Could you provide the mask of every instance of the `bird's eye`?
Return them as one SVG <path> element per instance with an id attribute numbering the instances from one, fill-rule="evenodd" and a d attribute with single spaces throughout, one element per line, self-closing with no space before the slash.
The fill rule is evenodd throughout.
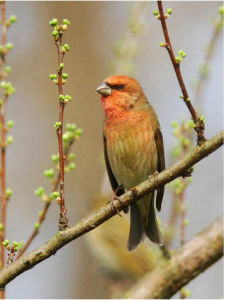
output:
<path id="1" fill-rule="evenodd" d="M 112 84 L 107 84 L 110 88 L 114 89 L 119 90 L 123 89 L 125 85 L 123 84 L 118 84 L 110 85 Z"/>

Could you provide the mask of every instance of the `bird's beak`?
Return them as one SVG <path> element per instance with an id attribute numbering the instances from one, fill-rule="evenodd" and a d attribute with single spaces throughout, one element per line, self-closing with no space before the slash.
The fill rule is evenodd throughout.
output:
<path id="1" fill-rule="evenodd" d="M 111 95 L 112 91 L 110 87 L 105 83 L 101 84 L 101 85 L 97 87 L 96 91 L 102 95 L 103 96 L 107 96 Z"/>

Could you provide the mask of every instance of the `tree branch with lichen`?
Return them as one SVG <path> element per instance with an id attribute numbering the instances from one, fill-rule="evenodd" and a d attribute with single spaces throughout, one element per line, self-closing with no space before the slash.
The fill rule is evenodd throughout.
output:
<path id="1" fill-rule="evenodd" d="M 220 217 L 215 221 L 206 229 L 195 236 L 173 255 L 170 259 L 162 261 L 151 273 L 147 274 L 134 285 L 125 295 L 126 298 L 141 299 L 139 298 L 158 299 L 168 299 L 170 298 L 185 285 L 204 271 L 222 257 L 224 252 L 223 245 L 224 234 L 223 231 L 223 217 Z"/>
<path id="2" fill-rule="evenodd" d="M 43 245 L 37 249 L 22 257 L 12 264 L 7 266 L 0 273 L 0 287 L 3 288 L 8 283 L 18 276 L 56 253 L 57 251 L 70 242 L 76 239 L 95 228 L 116 214 L 116 212 L 111 209 L 111 205 L 107 204 L 95 213 L 82 220 L 77 224 L 63 231 L 56 233 L 56 235 Z M 168 169 L 158 174 L 157 181 L 154 176 L 150 176 L 149 179 L 134 187 L 118 198 L 114 203 L 116 211 L 121 211 L 124 207 L 129 205 L 138 199 L 139 199 L 150 192 L 166 184 L 185 173 L 185 171 L 201 160 L 203 159 L 223 145 L 224 139 L 224 135 L 222 131 L 219 134 L 209 140 L 204 142 L 201 146 L 197 146 L 193 151 L 188 154 L 181 160 Z"/>

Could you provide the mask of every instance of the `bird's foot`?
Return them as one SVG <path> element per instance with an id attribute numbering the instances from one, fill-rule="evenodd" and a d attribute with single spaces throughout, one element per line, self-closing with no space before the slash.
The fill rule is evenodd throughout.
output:
<path id="1" fill-rule="evenodd" d="M 151 180 L 153 177 L 156 185 L 158 182 L 158 173 L 159 175 L 158 171 L 156 171 L 148 177 L 148 180 Z"/>
<path id="2" fill-rule="evenodd" d="M 124 193 L 124 189 L 123 185 L 118 185 L 114 192 L 114 194 L 118 196 L 123 194 Z"/>
<path id="3" fill-rule="evenodd" d="M 121 218 L 123 216 L 121 215 L 119 210 L 115 207 L 114 202 L 116 200 L 120 202 L 122 205 L 121 199 L 120 201 L 119 197 L 115 196 L 117 195 L 115 193 L 112 198 L 110 200 L 110 204 L 112 211 L 117 213 Z"/>
<path id="4" fill-rule="evenodd" d="M 187 177 L 191 177 L 194 169 L 193 167 L 190 168 L 183 171 L 182 176 L 183 178 Z"/>

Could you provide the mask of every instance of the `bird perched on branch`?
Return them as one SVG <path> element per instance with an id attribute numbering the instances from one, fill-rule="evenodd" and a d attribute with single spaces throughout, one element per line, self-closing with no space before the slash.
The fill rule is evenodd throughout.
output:
<path id="1" fill-rule="evenodd" d="M 105 114 L 104 125 L 104 146 L 105 162 L 110 182 L 116 196 L 121 195 L 124 191 L 129 189 L 145 180 L 152 175 L 165 169 L 164 151 L 163 140 L 158 120 L 155 111 L 149 103 L 139 83 L 133 78 L 126 76 L 112 76 L 105 79 L 103 83 L 96 89 L 101 95 L 102 106 Z M 156 218 L 154 202 L 154 192 L 151 192 L 131 205 L 130 218 L 130 231 L 127 246 L 129 250 L 134 250 L 146 235 L 151 241 L 162 245 L 162 240 Z M 156 203 L 157 210 L 160 210 L 164 192 L 164 187 L 157 190 Z"/>

